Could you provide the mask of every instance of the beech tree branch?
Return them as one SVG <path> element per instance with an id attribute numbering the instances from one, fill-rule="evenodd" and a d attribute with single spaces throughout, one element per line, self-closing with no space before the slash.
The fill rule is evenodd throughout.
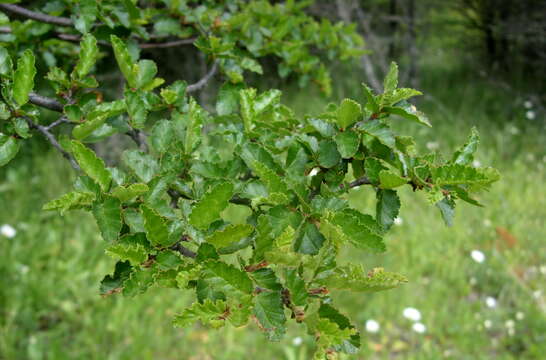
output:
<path id="1" fill-rule="evenodd" d="M 57 100 L 56 99 L 47 97 L 31 92 L 29 95 L 29 102 L 35 105 L 46 108 L 53 111 L 59 112 L 63 112 L 64 106 L 62 103 Z"/>
<path id="2" fill-rule="evenodd" d="M 71 166 L 77 171 L 79 171 L 80 167 L 68 152 L 66 152 L 58 142 L 53 134 L 49 130 L 48 128 L 41 125 L 35 123 L 30 119 L 26 117 L 27 122 L 31 128 L 38 130 L 48 141 L 53 146 L 69 161 Z"/>
<path id="3" fill-rule="evenodd" d="M 60 26 L 69 27 L 73 27 L 74 25 L 73 21 L 69 18 L 54 16 L 49 15 L 38 12 L 32 11 L 20 6 L 12 4 L 0 4 L 0 9 L 19 15 L 23 17 L 35 20 L 41 22 Z"/>
<path id="4" fill-rule="evenodd" d="M 201 79 L 195 83 L 190 85 L 186 88 L 186 92 L 189 93 L 194 92 L 200 90 L 206 86 L 207 84 L 215 74 L 217 70 L 218 66 L 218 62 L 216 61 L 215 61 L 212 66 L 208 73 Z"/>
<path id="5" fill-rule="evenodd" d="M 372 183 L 369 179 L 368 177 L 364 176 L 362 177 L 357 179 L 349 183 L 348 187 L 351 188 L 363 185 L 371 185 Z"/>

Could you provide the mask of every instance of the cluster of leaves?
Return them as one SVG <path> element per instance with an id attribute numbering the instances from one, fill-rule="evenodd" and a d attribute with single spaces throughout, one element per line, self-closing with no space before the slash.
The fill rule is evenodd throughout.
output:
<path id="1" fill-rule="evenodd" d="M 187 326 L 197 321 L 215 328 L 226 325 L 244 326 L 253 319 L 270 340 L 278 340 L 284 335 L 288 319 L 304 324 L 317 343 L 316 358 L 334 357 L 337 352 L 357 353 L 361 337 L 348 318 L 333 306 L 330 291 L 372 292 L 393 288 L 407 280 L 401 275 L 378 268 L 367 270 L 360 264 L 344 264 L 338 258 L 339 250 L 347 246 L 368 252 L 385 252 L 384 237 L 400 210 L 399 188 L 405 185 L 425 192 L 430 202 L 438 207 L 447 223 L 451 223 L 457 199 L 479 206 L 472 194 L 489 188 L 499 174 L 492 168 L 476 168 L 471 165 L 479 140 L 476 130 L 448 161 L 435 154 L 418 155 L 413 138 L 395 134 L 390 125 L 393 121 L 407 120 L 429 127 L 428 119 L 407 101 L 421 92 L 397 87 L 398 69 L 394 63 L 384 83 L 384 92 L 376 95 L 364 84 L 362 102 L 349 99 L 330 105 L 318 116 L 300 118 L 280 101 L 281 92 L 273 89 L 260 93 L 244 86 L 232 72 L 237 61 L 212 49 L 212 36 L 198 42 L 198 47 L 222 62 L 222 69 L 227 80 L 219 90 L 215 111 L 207 112 L 189 95 L 187 83 L 178 80 L 167 86 L 157 75 L 157 65 L 150 60 L 134 58 L 130 43 L 111 33 L 108 40 L 126 82 L 123 98 L 105 102 L 93 89 L 100 85 L 91 73 L 100 54 L 98 38 L 88 32 L 81 39 L 78 61 L 70 69 L 50 68 L 46 76 L 60 98 L 57 106 L 64 124 L 71 127 L 71 135 L 62 137 L 57 143 L 48 126 L 40 125 L 40 113 L 32 100 L 36 70 L 34 52 L 28 48 L 13 61 L 7 49 L 0 47 L 0 75 L 2 79 L 0 110 L 0 166 L 10 161 L 35 127 L 82 171 L 71 192 L 47 203 L 43 209 L 63 212 L 79 208 L 92 213 L 106 244 L 106 252 L 117 260 L 114 271 L 102 280 L 100 290 L 103 295 L 118 293 L 132 297 L 158 285 L 194 292 L 197 301 L 174 317 L 175 326 Z M 248 24 L 238 15 L 225 20 L 235 32 L 228 32 L 218 44 L 234 41 L 249 49 L 255 41 L 244 35 L 245 28 L 286 21 L 303 24 L 293 17 L 286 17 L 284 11 L 301 7 L 293 2 L 273 6 L 263 1 L 250 2 L 238 14 L 261 10 L 267 21 L 257 16 Z M 88 144 L 121 132 L 138 137 L 148 132 L 147 145 L 123 151 L 119 167 L 107 167 Z M 352 188 L 366 185 L 377 197 L 376 214 L 364 214 L 350 207 L 346 199 Z M 93 5 L 102 12 L 75 16 L 78 30 L 92 30 L 97 19 L 107 24 L 105 9 L 116 15 L 116 6 L 136 6 L 131 2 L 103 2 Z M 145 37 L 143 23 L 134 19 L 153 19 L 156 9 L 141 9 L 121 22 L 134 34 Z M 205 9 L 204 13 L 217 11 L 214 3 L 189 8 L 185 1 L 165 2 L 172 11 Z M 246 214 L 241 222 L 233 219 L 226 210 L 237 207 Z M 225 5 L 235 13 L 237 1 Z M 308 36 L 293 29 L 290 36 Z M 155 30 L 165 29 L 156 23 Z"/>

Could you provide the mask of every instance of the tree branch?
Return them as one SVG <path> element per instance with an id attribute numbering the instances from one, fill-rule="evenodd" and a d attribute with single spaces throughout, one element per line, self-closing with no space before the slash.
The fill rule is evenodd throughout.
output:
<path id="1" fill-rule="evenodd" d="M 215 61 L 212 66 L 208 73 L 201 79 L 197 82 L 188 86 L 185 91 L 188 93 L 194 92 L 200 90 L 205 87 L 208 82 L 209 82 L 216 72 L 218 67 L 218 63 L 219 62 Z"/>
<path id="2" fill-rule="evenodd" d="M 189 38 L 187 39 L 182 39 L 156 43 L 139 43 L 138 46 L 142 49 L 143 49 L 166 48 L 179 46 L 182 45 L 189 45 L 194 43 L 196 39 L 197 38 Z"/>
<path id="3" fill-rule="evenodd" d="M 29 102 L 35 105 L 43 107 L 53 111 L 59 112 L 63 112 L 64 106 L 63 104 L 56 100 L 57 99 L 47 97 L 31 92 L 29 95 Z"/>
<path id="4" fill-rule="evenodd" d="M 362 177 L 357 179 L 349 183 L 348 187 L 351 188 L 363 185 L 371 185 L 372 183 L 369 179 L 368 177 L 364 176 Z"/>
<path id="5" fill-rule="evenodd" d="M 0 9 L 19 15 L 23 17 L 50 24 L 61 26 L 70 27 L 74 27 L 73 21 L 69 18 L 54 16 L 32 11 L 17 5 L 9 4 L 0 4 Z"/>
<path id="6" fill-rule="evenodd" d="M 68 160 L 73 168 L 77 171 L 81 170 L 79 166 L 75 161 L 68 152 L 66 152 L 58 142 L 53 134 L 45 127 L 35 123 L 30 119 L 26 117 L 27 122 L 31 128 L 38 130 L 62 155 L 64 157 Z"/>

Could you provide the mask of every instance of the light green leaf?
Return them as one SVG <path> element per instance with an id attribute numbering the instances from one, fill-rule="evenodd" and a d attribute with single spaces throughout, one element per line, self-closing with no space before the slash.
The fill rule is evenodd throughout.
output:
<path id="1" fill-rule="evenodd" d="M 339 266 L 334 269 L 332 273 L 324 278 L 317 281 L 331 289 L 348 290 L 358 292 L 374 292 L 391 289 L 407 282 L 405 277 L 397 273 L 387 272 L 382 268 L 374 268 L 371 272 L 366 272 L 361 264 L 349 264 L 344 266 Z"/>
<path id="2" fill-rule="evenodd" d="M 118 259 L 124 261 L 128 261 L 134 266 L 138 266 L 147 260 L 148 256 L 146 249 L 140 244 L 126 244 L 116 243 L 106 248 L 106 253 L 113 258 Z"/>
<path id="3" fill-rule="evenodd" d="M 121 205 L 119 200 L 108 195 L 103 202 L 94 204 L 92 211 L 104 240 L 110 242 L 116 241 L 122 228 Z"/>
<path id="4" fill-rule="evenodd" d="M 133 69 L 133 61 L 125 43 L 115 35 L 111 35 L 110 39 L 113 47 L 115 57 L 119 67 L 130 87 L 136 88 L 136 75 Z"/>
<path id="5" fill-rule="evenodd" d="M 398 215 L 400 207 L 400 201 L 396 191 L 392 190 L 385 190 L 381 189 L 377 192 L 376 215 L 377 221 L 382 225 L 383 229 L 388 230 L 392 225 L 395 219 Z"/>
<path id="6" fill-rule="evenodd" d="M 29 98 L 29 93 L 34 89 L 34 78 L 36 74 L 35 59 L 33 52 L 29 49 L 26 49 L 17 62 L 17 68 L 14 74 L 13 81 L 13 97 L 17 104 L 21 106 L 27 103 Z"/>
<path id="7" fill-rule="evenodd" d="M 211 223 L 219 218 L 221 213 L 227 206 L 233 194 L 233 184 L 225 182 L 215 186 L 207 192 L 197 204 L 193 208 L 189 218 L 190 224 L 199 229 L 204 230 L 208 228 Z"/>
<path id="8" fill-rule="evenodd" d="M 341 132 L 336 135 L 334 139 L 337 145 L 337 148 L 342 158 L 348 159 L 353 157 L 356 153 L 359 147 L 360 143 L 360 138 L 359 134 L 351 130 L 346 130 L 348 131 Z"/>
<path id="9" fill-rule="evenodd" d="M 13 70 L 13 65 L 10 55 L 9 57 L 9 52 L 2 46 L 0 46 L 0 76 L 10 76 Z"/>
<path id="10" fill-rule="evenodd" d="M 65 211 L 76 209 L 80 209 L 92 205 L 95 199 L 95 194 L 87 192 L 72 191 L 56 199 L 50 201 L 43 205 L 42 210 L 56 210 L 60 211 L 60 214 L 63 215 Z"/>
<path id="11" fill-rule="evenodd" d="M 244 89 L 239 91 L 240 100 L 241 114 L 243 119 L 244 127 L 246 132 L 250 132 L 252 130 L 254 121 L 255 121 L 256 113 L 254 107 L 255 100 L 256 96 L 256 89 L 252 88 L 247 88 L 249 89 Z"/>
<path id="12" fill-rule="evenodd" d="M 401 101 L 406 100 L 412 97 L 422 95 L 420 91 L 414 89 L 408 88 L 399 88 L 389 93 L 383 94 L 382 99 L 382 105 L 387 106 L 391 106 L 396 104 Z"/>
<path id="13" fill-rule="evenodd" d="M 373 95 L 372 91 L 366 84 L 362 83 L 362 85 L 365 97 L 367 101 L 366 104 L 366 109 L 368 109 L 371 113 L 376 114 L 380 111 L 380 106 L 377 100 L 377 97 Z"/>
<path id="14" fill-rule="evenodd" d="M 396 63 L 395 62 L 391 62 L 389 70 L 384 80 L 384 92 L 387 93 L 394 91 L 397 87 L 398 83 L 398 67 Z"/>
<path id="15" fill-rule="evenodd" d="M 306 287 L 305 281 L 299 276 L 296 269 L 287 269 L 285 273 L 285 288 L 289 291 L 290 297 L 291 302 L 296 306 L 305 306 L 307 303 L 308 293 Z"/>
<path id="16" fill-rule="evenodd" d="M 0 134 L 0 166 L 4 166 L 15 157 L 19 150 L 21 144 L 20 140 L 10 136 Z"/>
<path id="17" fill-rule="evenodd" d="M 196 302 L 186 309 L 180 314 L 176 315 L 172 322 L 175 327 L 186 327 L 199 320 L 203 325 L 207 325 L 216 328 L 222 327 L 225 323 L 225 319 L 230 310 L 224 300 L 213 301 L 207 298 L 203 303 Z"/>
<path id="18" fill-rule="evenodd" d="M 349 242 L 354 246 L 358 248 L 369 250 L 376 252 L 384 252 L 386 247 L 382 238 L 380 226 L 371 216 L 363 214 L 353 209 L 347 209 L 334 213 L 331 217 L 331 223 L 338 226 L 338 230 L 345 236 L 345 240 Z"/>
<path id="19" fill-rule="evenodd" d="M 329 320 L 337 324 L 339 328 L 343 330 L 347 328 L 356 330 L 355 326 L 351 324 L 348 318 L 331 305 L 322 303 L 320 306 L 318 313 L 320 318 Z M 360 335 L 357 331 L 349 339 L 345 340 L 339 345 L 334 346 L 335 351 L 340 351 L 351 354 L 355 354 L 359 351 L 360 345 Z"/>
<path id="20" fill-rule="evenodd" d="M 275 203 L 282 204 L 289 202 L 288 194 L 290 193 L 287 186 L 283 179 L 273 171 L 262 163 L 255 161 L 253 164 L 254 171 L 265 185 L 269 193 L 270 198 L 268 199 Z"/>
<path id="21" fill-rule="evenodd" d="M 305 254 L 309 254 L 314 255 L 318 253 L 323 244 L 325 240 L 324 236 L 320 233 L 315 224 L 310 223 L 306 222 L 301 229 L 299 235 L 296 240 L 294 247 L 295 251 Z"/>
<path id="22" fill-rule="evenodd" d="M 97 157 L 93 151 L 78 141 L 72 140 L 71 143 L 72 152 L 76 160 L 84 172 L 91 178 L 101 187 L 102 191 L 108 191 L 112 179 L 110 172 L 106 168 L 103 160 Z"/>
<path id="23" fill-rule="evenodd" d="M 165 246 L 171 245 L 172 241 L 169 237 L 169 231 L 168 226 L 163 218 L 155 210 L 148 206 L 143 203 L 140 207 L 144 220 L 144 226 L 148 240 L 154 245 Z"/>
<path id="24" fill-rule="evenodd" d="M 124 203 L 129 202 L 138 196 L 146 193 L 149 189 L 147 185 L 142 183 L 137 183 L 126 186 L 128 187 L 122 186 L 118 186 L 112 190 L 111 195 L 117 198 Z"/>
<path id="25" fill-rule="evenodd" d="M 379 177 L 380 187 L 383 189 L 390 189 L 398 187 L 404 185 L 408 183 L 408 180 L 400 176 L 389 170 L 381 170 L 379 173 Z"/>
<path id="26" fill-rule="evenodd" d="M 315 330 L 317 339 L 317 350 L 314 356 L 314 359 L 320 359 L 325 358 L 328 352 L 331 351 L 331 348 L 335 348 L 341 345 L 345 342 L 350 341 L 351 337 L 357 333 L 356 329 L 349 327 L 342 329 L 334 322 L 328 319 L 321 318 L 317 321 Z"/>
<path id="27" fill-rule="evenodd" d="M 272 108 L 280 102 L 280 99 L 282 92 L 276 89 L 272 89 L 267 91 L 260 94 L 256 99 L 253 104 L 254 109 L 256 116 Z"/>
<path id="28" fill-rule="evenodd" d="M 338 109 L 337 118 L 337 123 L 341 129 L 345 129 L 353 124 L 357 122 L 362 113 L 361 105 L 355 101 L 351 99 L 344 99 L 341 103 Z"/>
<path id="29" fill-rule="evenodd" d="M 455 202 L 446 198 L 445 198 L 440 201 L 437 202 L 436 205 L 440 210 L 442 217 L 448 227 L 453 225 L 453 218 L 455 214 Z"/>
<path id="30" fill-rule="evenodd" d="M 252 282 L 246 272 L 238 269 L 234 266 L 218 260 L 209 260 L 204 263 L 203 268 L 202 276 L 210 286 L 219 291 L 221 291 L 227 294 L 235 292 L 251 294 L 253 290 Z"/>
<path id="31" fill-rule="evenodd" d="M 393 133 L 389 126 L 385 124 L 379 120 L 374 120 L 363 123 L 358 128 L 358 129 L 376 138 L 383 144 L 391 148 L 395 148 L 395 138 Z"/>
<path id="32" fill-rule="evenodd" d="M 128 113 L 130 117 L 129 121 L 132 127 L 138 129 L 143 129 L 147 120 L 149 107 L 145 98 L 145 93 L 141 90 L 133 91 L 128 89 L 125 93 L 125 101 Z"/>
<path id="33" fill-rule="evenodd" d="M 267 336 L 270 341 L 278 341 L 282 338 L 286 331 L 285 325 L 286 321 L 280 292 L 274 291 L 267 291 L 259 294 L 254 298 L 254 314 L 259 322 L 263 331 L 265 331 Z"/>
<path id="34" fill-rule="evenodd" d="M 432 127 L 428 119 L 425 114 L 417 110 L 415 106 L 408 103 L 405 107 L 398 106 L 392 107 L 385 106 L 382 110 L 387 113 L 400 116 L 404 118 L 418 123 L 430 127 Z"/>
<path id="35" fill-rule="evenodd" d="M 161 154 L 165 153 L 173 143 L 175 135 L 172 123 L 168 120 L 162 119 L 154 124 L 150 134 L 149 139 L 150 143 L 154 150 Z"/>
<path id="36" fill-rule="evenodd" d="M 468 165 L 472 163 L 474 158 L 474 154 L 476 151 L 480 140 L 479 135 L 476 128 L 474 126 L 471 130 L 471 133 L 466 143 L 453 154 L 452 161 L 457 164 Z"/>
<path id="37" fill-rule="evenodd" d="M 204 111 L 197 103 L 192 97 L 189 104 L 189 120 L 187 124 L 186 131 L 185 141 L 184 146 L 185 153 L 188 155 L 192 153 L 200 141 L 201 139 L 201 131 L 202 125 L 204 121 Z"/>
<path id="38" fill-rule="evenodd" d="M 230 224 L 225 229 L 216 231 L 212 235 L 207 238 L 207 242 L 211 243 L 218 249 L 232 245 L 236 243 L 242 239 L 248 236 L 252 233 L 254 229 L 251 225 L 245 224 Z"/>
<path id="39" fill-rule="evenodd" d="M 94 36 L 87 32 L 83 37 L 80 43 L 80 47 L 79 60 L 75 68 L 74 67 L 74 72 L 80 79 L 85 77 L 89 73 L 91 69 L 97 61 L 99 51 L 97 45 L 97 41 Z"/>
<path id="40" fill-rule="evenodd" d="M 148 183 L 159 171 L 159 166 L 156 160 L 150 155 L 140 151 L 136 150 L 126 150 L 122 155 L 122 160 L 125 165 L 132 170 L 139 179 L 143 182 Z"/>
<path id="41" fill-rule="evenodd" d="M 231 114 L 237 111 L 239 102 L 239 92 L 243 87 L 239 84 L 234 84 L 230 82 L 225 82 L 220 88 L 216 104 L 216 110 L 218 114 L 222 116 Z"/>
<path id="42" fill-rule="evenodd" d="M 447 165 L 431 168 L 431 174 L 433 183 L 440 186 L 447 185 L 471 185 L 473 190 L 477 190 L 482 188 L 486 188 L 494 182 L 499 180 L 500 178 L 498 171 L 492 168 L 475 168 L 470 166 L 459 164 L 449 164 Z"/>

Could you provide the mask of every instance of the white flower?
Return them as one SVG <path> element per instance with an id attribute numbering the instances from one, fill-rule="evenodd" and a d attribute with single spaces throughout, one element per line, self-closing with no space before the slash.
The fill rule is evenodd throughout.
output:
<path id="1" fill-rule="evenodd" d="M 299 337 L 295 337 L 292 341 L 292 344 L 295 346 L 299 346 L 303 343 L 303 339 L 302 338 L 298 336 Z"/>
<path id="2" fill-rule="evenodd" d="M 527 109 L 533 108 L 532 107 L 533 105 L 531 101 L 530 100 L 526 100 L 524 103 L 524 107 Z"/>
<path id="3" fill-rule="evenodd" d="M 508 132 L 513 135 L 515 135 L 519 134 L 520 130 L 515 126 L 511 126 L 508 128 Z"/>
<path id="4" fill-rule="evenodd" d="M 495 298 L 491 297 L 487 297 L 485 300 L 486 305 L 490 308 L 495 308 L 497 304 L 497 302 Z"/>
<path id="5" fill-rule="evenodd" d="M 542 293 L 542 291 L 541 290 L 537 290 L 533 292 L 533 296 L 535 299 L 539 299 L 541 297 Z"/>
<path id="6" fill-rule="evenodd" d="M 490 219 L 486 219 L 483 221 L 483 225 L 486 227 L 491 227 L 492 225 L 492 223 Z"/>
<path id="7" fill-rule="evenodd" d="M 473 250 L 472 249 L 471 254 L 472 259 L 478 263 L 482 263 L 485 261 L 485 257 L 484 253 L 478 250 Z"/>
<path id="8" fill-rule="evenodd" d="M 519 320 L 523 320 L 525 316 L 526 315 L 522 312 L 517 312 L 516 315 L 516 319 Z"/>
<path id="9" fill-rule="evenodd" d="M 488 319 L 487 318 L 484 322 L 484 327 L 487 329 L 491 328 L 492 324 L 492 321 Z"/>
<path id="10" fill-rule="evenodd" d="M 469 281 L 471 283 L 469 284 L 473 286 L 477 284 L 477 279 L 475 277 L 471 277 Z"/>
<path id="11" fill-rule="evenodd" d="M 376 333 L 379 331 L 380 327 L 379 323 L 376 321 L 372 319 L 366 321 L 365 326 L 366 331 L 370 333 Z"/>
<path id="12" fill-rule="evenodd" d="M 438 149 L 439 147 L 439 143 L 437 142 L 427 142 L 426 145 L 427 149 L 432 151 Z"/>
<path id="13" fill-rule="evenodd" d="M 17 232 L 11 225 L 5 224 L 0 227 L 0 233 L 4 236 L 8 238 L 14 238 Z"/>
<path id="14" fill-rule="evenodd" d="M 421 314 L 419 310 L 415 308 L 410 307 L 403 309 L 403 316 L 406 318 L 416 322 L 420 320 L 421 320 Z"/>
<path id="15" fill-rule="evenodd" d="M 541 265 L 539 269 L 540 269 L 540 273 L 544 275 L 546 275 L 546 265 Z"/>
<path id="16" fill-rule="evenodd" d="M 403 219 L 400 217 L 396 217 L 393 221 L 394 225 L 399 226 L 401 226 L 403 223 Z"/>
<path id="17" fill-rule="evenodd" d="M 29 271 L 29 267 L 26 265 L 21 265 L 20 270 L 20 271 L 22 275 L 26 275 Z"/>
<path id="18" fill-rule="evenodd" d="M 528 110 L 525 115 L 526 115 L 526 118 L 530 120 L 534 120 L 536 116 L 535 112 L 531 110 Z"/>
<path id="19" fill-rule="evenodd" d="M 319 170 L 318 168 L 314 168 L 309 172 L 308 176 L 311 177 L 313 177 L 318 174 Z"/>
<path id="20" fill-rule="evenodd" d="M 421 334 L 425 332 L 426 332 L 426 326 L 423 324 L 419 322 L 415 323 L 414 323 L 412 327 L 413 331 L 414 331 Z"/>
<path id="21" fill-rule="evenodd" d="M 479 160 L 475 160 L 472 162 L 472 166 L 476 168 L 480 167 L 481 166 L 481 162 Z"/>
<path id="22" fill-rule="evenodd" d="M 515 333 L 515 329 L 513 328 L 508 328 L 508 334 L 509 336 L 513 336 Z"/>
<path id="23" fill-rule="evenodd" d="M 511 320 L 507 320 L 505 323 L 505 326 L 508 328 L 514 328 L 515 324 L 515 322 L 514 321 L 510 319 Z"/>

